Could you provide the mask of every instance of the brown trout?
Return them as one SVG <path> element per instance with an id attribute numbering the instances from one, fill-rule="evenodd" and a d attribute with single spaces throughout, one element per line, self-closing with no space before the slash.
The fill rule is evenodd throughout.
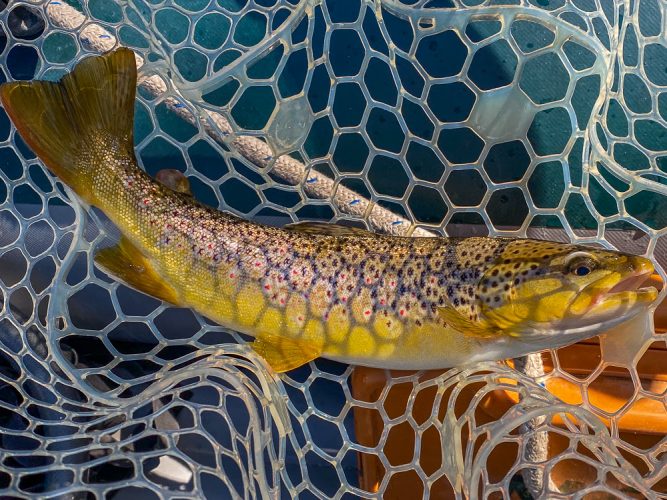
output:
<path id="1" fill-rule="evenodd" d="M 87 58 L 59 82 L 18 82 L 2 85 L 0 92 L 3 105 L 23 138 L 49 169 L 87 203 L 102 209 L 123 233 L 118 246 L 101 250 L 95 258 L 100 266 L 132 287 L 176 305 L 190 307 L 224 326 L 255 337 L 252 347 L 277 371 L 287 371 L 320 356 L 349 363 L 388 368 L 409 369 L 445 368 L 485 360 L 497 360 L 562 346 L 599 333 L 636 315 L 658 297 L 655 287 L 639 288 L 654 269 L 649 259 L 621 253 L 547 241 L 500 238 L 412 238 L 377 235 L 367 231 L 320 223 L 302 223 L 280 229 L 253 223 L 198 203 L 182 189 L 171 189 L 146 175 L 138 166 L 133 150 L 133 119 L 136 79 L 135 57 L 129 49 L 119 49 L 103 56 Z"/>

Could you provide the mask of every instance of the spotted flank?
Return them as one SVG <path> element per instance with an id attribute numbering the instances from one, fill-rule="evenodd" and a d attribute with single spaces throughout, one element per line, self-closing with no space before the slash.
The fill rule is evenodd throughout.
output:
<path id="1" fill-rule="evenodd" d="M 0 90 L 2 102 L 26 142 L 37 152 L 45 164 L 87 202 L 101 208 L 124 234 L 118 246 L 98 252 L 96 263 L 127 284 L 176 305 L 190 307 L 225 326 L 255 337 L 253 349 L 277 371 L 288 371 L 320 356 L 341 361 L 377 367 L 411 369 L 440 368 L 511 357 L 567 344 L 594 335 L 638 313 L 656 299 L 656 289 L 639 287 L 654 270 L 650 261 L 641 257 L 567 244 L 531 240 L 492 238 L 408 238 L 376 235 L 365 230 L 323 223 L 298 223 L 280 229 L 249 222 L 198 203 L 191 195 L 187 180 L 179 171 L 165 170 L 154 180 L 138 168 L 132 146 L 132 124 L 136 73 L 132 51 L 121 49 L 103 56 L 88 58 L 58 84 L 39 82 L 5 84 Z"/>

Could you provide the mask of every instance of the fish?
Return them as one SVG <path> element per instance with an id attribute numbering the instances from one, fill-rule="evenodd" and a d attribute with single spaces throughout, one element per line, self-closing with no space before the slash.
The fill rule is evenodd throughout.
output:
<path id="1" fill-rule="evenodd" d="M 567 345 L 605 331 L 648 310 L 658 295 L 656 288 L 642 285 L 655 270 L 649 258 L 579 245 L 530 239 L 483 237 L 405 237 L 376 234 L 364 229 L 320 222 L 300 222 L 280 228 L 263 225 L 202 204 L 193 197 L 182 173 L 171 171 L 155 180 L 141 169 L 134 154 L 133 120 L 137 73 L 133 51 L 123 48 L 101 55 L 85 58 L 58 82 L 35 81 L 6 83 L 0 87 L 0 101 L 23 139 L 53 174 L 69 187 L 84 204 L 98 207 L 122 233 L 117 245 L 101 249 L 95 256 L 95 264 L 125 284 L 173 305 L 190 308 L 222 326 L 255 337 L 250 345 L 276 372 L 285 372 L 322 357 L 351 364 L 390 369 L 435 369 L 500 360 Z"/>

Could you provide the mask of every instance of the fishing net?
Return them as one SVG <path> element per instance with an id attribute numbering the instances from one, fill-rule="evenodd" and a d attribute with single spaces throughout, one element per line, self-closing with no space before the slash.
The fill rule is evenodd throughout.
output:
<path id="1" fill-rule="evenodd" d="M 3 80 L 60 77 L 81 58 L 121 44 L 135 49 L 140 72 L 135 131 L 138 158 L 150 175 L 169 167 L 185 172 L 199 200 L 251 219 L 277 224 L 301 220 L 334 220 L 398 235 L 526 235 L 603 245 L 646 255 L 664 265 L 667 218 L 667 44 L 663 30 L 665 7 L 659 0 L 68 0 L 0 2 L 0 63 Z M 99 211 L 87 212 L 30 152 L 3 112 L 0 116 L 0 288 L 3 305 L 0 326 L 0 492 L 3 497 L 131 498 L 236 497 L 397 498 L 426 496 L 591 498 L 658 497 L 667 491 L 666 378 L 650 368 L 665 365 L 665 334 L 654 333 L 653 316 L 636 319 L 631 335 L 601 336 L 599 341 L 526 358 L 438 372 L 392 372 L 356 368 L 320 359 L 282 376 L 272 373 L 239 336 L 188 310 L 174 308 L 120 285 L 93 265 L 92 254 L 117 236 Z"/>

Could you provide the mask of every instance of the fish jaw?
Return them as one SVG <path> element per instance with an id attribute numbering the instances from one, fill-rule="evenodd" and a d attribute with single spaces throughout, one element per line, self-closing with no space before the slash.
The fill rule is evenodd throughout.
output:
<path id="1" fill-rule="evenodd" d="M 651 275 L 654 269 L 653 264 L 647 259 L 636 257 L 632 267 L 627 273 L 606 280 L 602 283 L 594 283 L 578 295 L 566 309 L 570 312 L 561 320 L 548 325 L 528 325 L 511 335 L 532 344 L 544 343 L 545 347 L 558 348 L 603 333 L 635 317 L 640 313 L 649 309 L 658 296 L 656 287 L 640 287 Z"/>
<path id="2" fill-rule="evenodd" d="M 649 310 L 658 295 L 656 288 L 643 285 L 654 272 L 654 266 L 649 259 L 637 256 L 600 252 L 601 272 L 592 279 L 573 280 L 564 272 L 558 272 L 558 268 L 510 291 L 507 299 L 495 307 L 483 308 L 484 317 L 497 327 L 499 333 L 493 349 L 499 349 L 509 356 L 520 355 L 549 348 L 556 348 L 595 336 L 631 319 L 641 312 Z"/>
<path id="3" fill-rule="evenodd" d="M 625 268 L 603 279 L 593 283 L 584 289 L 570 306 L 574 313 L 578 313 L 591 320 L 597 319 L 602 322 L 615 317 L 626 319 L 633 316 L 640 309 L 649 307 L 657 298 L 658 292 L 656 288 L 651 286 L 641 287 L 654 272 L 654 266 L 650 260 L 642 257 L 632 256 Z M 588 301 L 588 305 L 579 312 L 577 306 Z"/>

